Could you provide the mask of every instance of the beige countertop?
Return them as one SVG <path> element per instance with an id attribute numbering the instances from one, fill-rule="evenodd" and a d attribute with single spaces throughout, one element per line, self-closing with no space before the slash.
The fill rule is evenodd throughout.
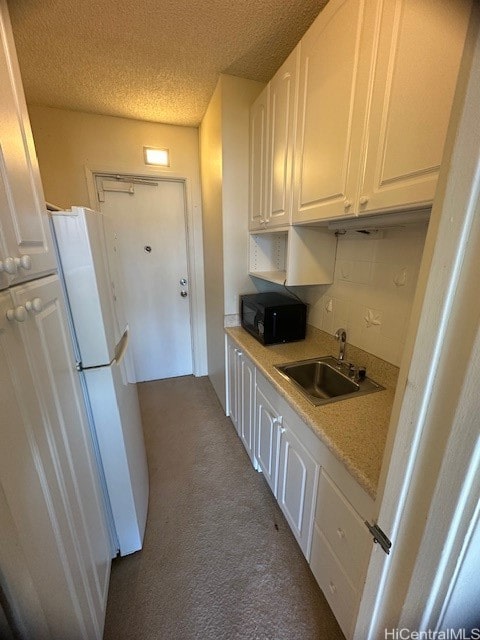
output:
<path id="1" fill-rule="evenodd" d="M 398 368 L 347 343 L 345 360 L 367 368 L 367 376 L 385 387 L 385 391 L 314 407 L 298 389 L 275 369 L 274 365 L 320 356 L 338 354 L 338 344 L 331 335 L 309 326 L 306 340 L 287 344 L 263 346 L 241 327 L 232 327 L 224 330 L 231 337 L 312 430 L 336 456 L 371 497 L 375 498 L 398 374 Z"/>

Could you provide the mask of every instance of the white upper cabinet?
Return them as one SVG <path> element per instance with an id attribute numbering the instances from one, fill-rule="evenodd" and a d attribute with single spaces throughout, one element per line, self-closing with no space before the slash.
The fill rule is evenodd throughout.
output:
<path id="1" fill-rule="evenodd" d="M 298 61 L 298 47 L 291 54 L 277 72 L 274 77 L 252 105 L 250 117 L 250 205 L 249 230 L 257 230 L 289 225 L 291 221 L 293 157 L 295 112 L 297 93 Z"/>
<path id="2" fill-rule="evenodd" d="M 2 88 L 0 92 L 0 288 L 53 271 L 56 266 L 52 249 L 51 238 L 36 155 L 8 16 L 5 3 L 0 3 L 0 84 Z"/>
<path id="3" fill-rule="evenodd" d="M 249 196 L 249 229 L 254 230 L 264 228 L 266 217 L 266 185 L 267 177 L 266 173 L 267 149 L 267 123 L 268 101 L 268 85 L 261 93 L 251 107 L 250 116 L 250 173 Z"/>
<path id="4" fill-rule="evenodd" d="M 361 120 L 362 102 L 355 93 L 359 83 L 360 61 L 360 48 L 365 22 L 370 18 L 371 8 L 367 10 L 364 2 L 357 0 L 331 0 L 307 32 L 300 44 L 299 92 L 295 152 L 294 205 L 293 222 L 300 222 L 353 214 L 356 184 L 359 162 L 360 131 L 356 123 Z"/>
<path id="5" fill-rule="evenodd" d="M 290 224 L 291 220 L 294 125 L 295 104 L 296 100 L 298 56 L 298 47 L 287 59 L 269 84 L 268 135 L 267 174 L 267 181 L 266 226 L 270 228 Z"/>
<path id="6" fill-rule="evenodd" d="M 403 210 L 429 206 L 433 199 L 467 26 L 470 0 L 449 1 L 421 0 L 331 0 L 300 42 L 299 92 L 295 154 L 293 223 L 302 223 L 390 210 Z"/>
<path id="7" fill-rule="evenodd" d="M 364 174 L 358 197 L 358 210 L 360 214 L 389 209 L 414 208 L 431 203 L 434 196 L 465 37 L 471 4 L 470 0 L 396 0 L 383 3 L 378 44 L 375 54 L 373 79 L 371 89 L 371 103 L 365 141 Z"/>

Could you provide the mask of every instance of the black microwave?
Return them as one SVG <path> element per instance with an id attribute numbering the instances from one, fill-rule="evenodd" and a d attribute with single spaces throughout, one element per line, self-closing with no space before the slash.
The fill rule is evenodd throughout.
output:
<path id="1" fill-rule="evenodd" d="M 240 295 L 240 314 L 242 327 L 258 340 L 266 345 L 297 341 L 305 338 L 306 332 L 307 305 L 291 296 L 274 292 Z"/>

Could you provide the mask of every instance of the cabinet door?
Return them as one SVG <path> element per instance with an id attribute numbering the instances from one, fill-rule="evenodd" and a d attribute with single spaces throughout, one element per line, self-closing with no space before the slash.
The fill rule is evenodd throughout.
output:
<path id="1" fill-rule="evenodd" d="M 267 151 L 267 128 L 268 106 L 268 85 L 258 97 L 251 107 L 250 114 L 250 162 L 249 195 L 249 229 L 254 230 L 259 229 L 264 227 L 266 220 L 266 185 Z"/>
<path id="2" fill-rule="evenodd" d="M 319 479 L 316 511 L 310 561 L 312 571 L 346 637 L 351 638 L 372 546 L 372 539 L 365 525 L 366 515 L 360 516 L 326 471 L 322 468 Z M 363 502 L 364 509 L 372 500 L 365 495 Z"/>
<path id="3" fill-rule="evenodd" d="M 82 439 L 84 425 L 60 409 L 69 402 L 73 415 L 77 400 L 71 385 L 58 384 L 60 378 L 67 378 L 75 373 L 73 364 L 65 362 L 60 356 L 66 339 L 64 326 L 47 327 L 36 336 L 36 345 L 32 350 L 32 317 L 19 322 L 6 320 L 6 311 L 16 309 L 19 319 L 25 315 L 25 309 L 18 304 L 21 300 L 5 292 L 0 301 L 0 390 L 2 413 L 0 460 L 0 484 L 14 522 L 20 546 L 48 627 L 48 634 L 43 636 L 43 627 L 39 623 L 38 636 L 57 640 L 100 639 L 102 635 L 110 561 L 102 514 L 96 499 L 96 486 L 88 481 L 92 470 L 88 468 L 89 456 L 84 460 L 85 448 Z M 61 441 L 64 431 L 75 431 L 75 441 L 66 453 Z M 48 358 L 36 360 L 40 350 L 48 350 Z M 75 487 L 68 466 L 76 465 Z M 90 545 L 85 545 L 86 526 L 90 537 Z M 46 386 L 54 380 L 58 383 L 47 390 Z M 36 611 L 31 611 L 25 618 L 35 617 Z M 58 417 L 52 420 L 52 412 Z M 24 601 L 28 608 L 32 604 Z"/>
<path id="4" fill-rule="evenodd" d="M 64 516 L 60 526 L 62 538 L 69 547 L 67 555 L 79 567 L 76 581 L 84 587 L 96 634 L 91 637 L 101 637 L 105 613 L 110 569 L 110 549 L 98 476 L 78 373 L 75 367 L 60 283 L 57 276 L 50 276 L 15 288 L 11 293 L 15 308 L 27 309 L 28 318 L 18 326 L 27 354 L 34 387 L 40 400 L 43 421 L 37 423 L 34 433 L 55 509 Z"/>
<path id="5" fill-rule="evenodd" d="M 227 364 L 228 386 L 228 406 L 229 416 L 237 432 L 239 432 L 239 426 L 240 422 L 238 410 L 239 404 L 239 389 L 238 366 L 238 355 L 240 352 L 233 342 L 227 338 Z"/>
<path id="6" fill-rule="evenodd" d="M 448 0 L 398 0 L 383 3 L 380 33 L 374 64 L 374 74 L 367 137 L 365 144 L 366 152 L 364 178 L 360 193 L 359 207 L 360 213 L 389 209 L 410 208 L 430 204 L 433 200 L 465 36 L 471 2 L 467 0 L 452 2 Z"/>
<path id="7" fill-rule="evenodd" d="M 315 503 L 315 493 L 318 480 L 319 466 L 284 422 L 281 429 L 279 462 L 278 467 L 278 487 L 277 500 L 303 552 L 308 560 L 310 553 Z"/>
<path id="8" fill-rule="evenodd" d="M 240 409 L 240 437 L 254 466 L 256 466 L 254 451 L 254 427 L 255 407 L 254 403 L 255 395 L 255 368 L 251 362 L 242 355 L 239 360 L 240 382 L 241 380 L 240 391 L 241 396 Z"/>
<path id="9" fill-rule="evenodd" d="M 307 32 L 300 44 L 299 92 L 295 149 L 294 198 L 293 221 L 298 222 L 352 215 L 357 183 L 365 98 L 362 94 L 368 79 L 364 77 L 363 67 L 360 63 L 360 53 L 363 37 L 367 40 L 362 50 L 364 55 L 368 54 L 368 41 L 365 37 L 366 21 L 371 20 L 372 2 L 366 10 L 366 2 L 359 0 L 331 0 Z"/>
<path id="10" fill-rule="evenodd" d="M 281 67 L 269 84 L 269 105 L 268 114 L 269 146 L 267 158 L 267 174 L 268 178 L 267 203 L 267 227 L 273 227 L 290 224 L 291 219 L 294 123 L 297 82 L 298 75 L 297 70 L 299 54 L 298 46 Z"/>
<path id="11" fill-rule="evenodd" d="M 277 472 L 278 450 L 278 432 L 281 420 L 266 397 L 261 388 L 256 383 L 255 398 L 255 405 L 256 409 L 255 422 L 256 442 L 255 455 L 258 465 L 275 496 L 277 495 Z"/>
<path id="12" fill-rule="evenodd" d="M 0 287 L 4 287 L 37 275 L 52 272 L 56 267 L 54 255 L 51 250 L 52 244 L 36 155 L 8 16 L 5 2 L 0 7 L 0 85 L 2 89 L 0 93 L 0 259 L 3 269 L 0 273 Z"/>

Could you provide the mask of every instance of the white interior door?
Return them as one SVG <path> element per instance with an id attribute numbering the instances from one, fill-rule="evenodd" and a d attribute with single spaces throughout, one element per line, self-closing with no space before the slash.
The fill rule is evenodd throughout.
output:
<path id="1" fill-rule="evenodd" d="M 111 221 L 115 234 L 119 281 L 116 286 L 122 293 L 126 318 L 130 328 L 132 353 L 136 382 L 192 374 L 192 349 L 187 246 L 184 188 L 183 182 L 162 180 L 155 181 L 130 177 L 118 180 L 114 177 L 96 176 L 101 211 Z"/>

